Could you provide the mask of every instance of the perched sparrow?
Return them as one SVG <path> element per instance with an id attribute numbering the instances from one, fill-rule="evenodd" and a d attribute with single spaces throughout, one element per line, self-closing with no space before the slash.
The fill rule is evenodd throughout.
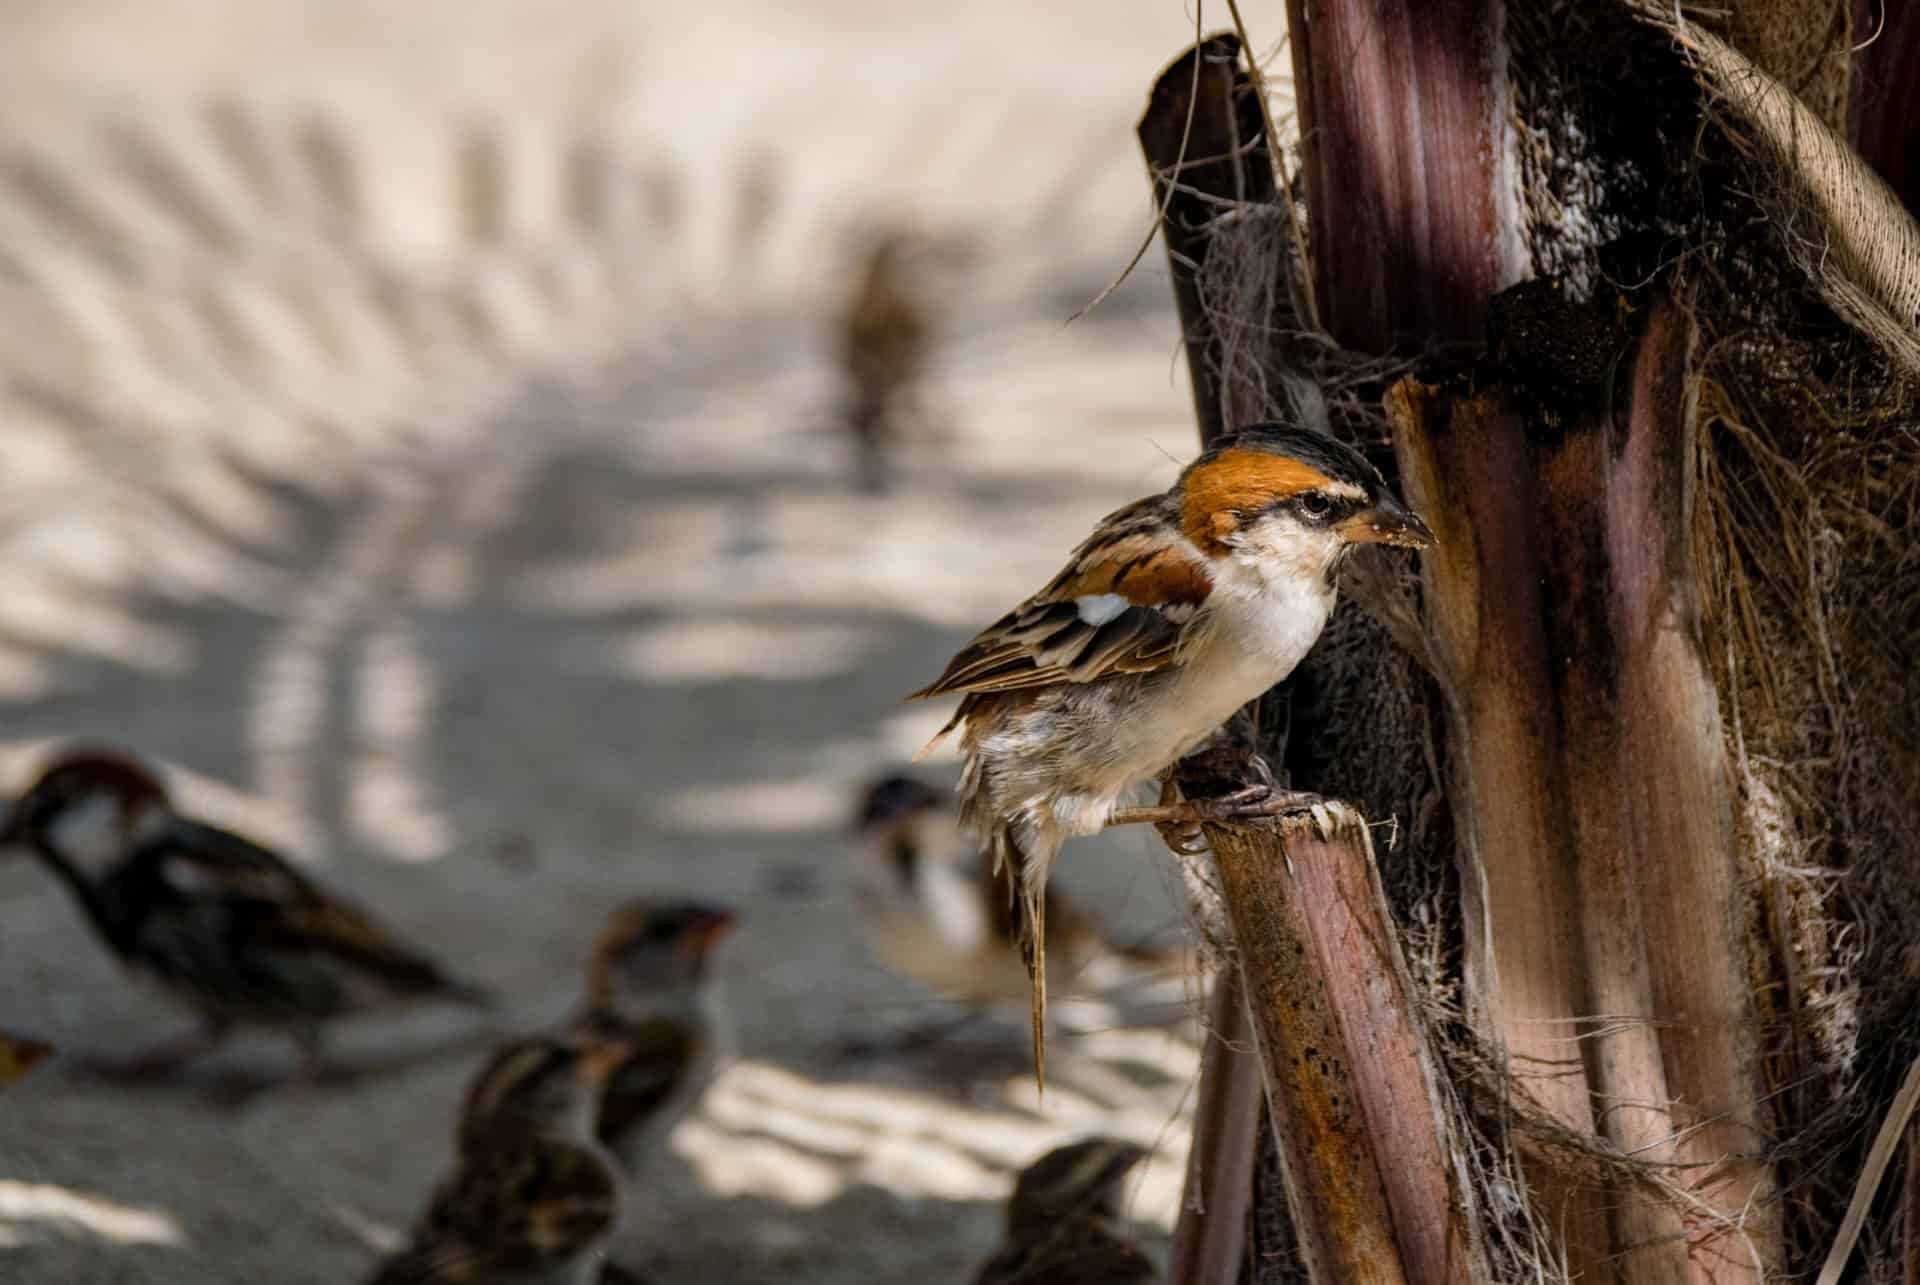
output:
<path id="1" fill-rule="evenodd" d="M 1044 890 L 1052 861 L 1064 839 L 1123 823 L 1236 819 L 1291 810 L 1300 804 L 1260 786 L 1217 801 L 1120 810 L 1128 789 L 1162 773 L 1248 702 L 1288 675 L 1315 642 L 1334 605 L 1337 571 L 1357 543 L 1426 546 L 1432 534 L 1357 451 L 1321 433 L 1265 423 L 1224 437 L 1187 467 L 1169 491 L 1137 501 L 1106 517 L 1053 581 L 962 648 L 938 680 L 909 699 L 964 693 L 958 712 L 933 742 L 962 728 L 962 819 L 1016 875 L 1024 911 L 1037 1079 L 1044 1086 L 1045 941 Z"/>
<path id="2" fill-rule="evenodd" d="M 52 1046 L 42 1041 L 0 1030 L 0 1087 L 9 1084 L 26 1074 L 54 1051 Z"/>
<path id="3" fill-rule="evenodd" d="M 602 1278 L 607 1245 L 618 1223 L 622 1191 L 615 1164 L 593 1136 L 604 1078 L 628 1052 L 622 1044 L 537 1037 L 514 1042 L 497 1051 L 469 1087 L 461 1112 L 458 1157 L 454 1173 L 441 1183 L 415 1229 L 411 1247 L 383 1263 L 368 1285 L 466 1285 L 592 1285 Z"/>
<path id="4" fill-rule="evenodd" d="M 1030 984 L 1022 952 L 1025 936 L 1023 904 L 1014 896 L 1013 872 L 961 828 L 949 798 L 918 779 L 895 775 L 873 783 L 864 794 L 850 856 L 855 922 L 875 957 L 888 968 L 946 996 L 978 1005 L 1027 998 Z M 1050 886 L 1043 891 L 1043 908 L 1053 946 L 1047 962 L 1051 988 L 1089 991 L 1138 979 L 1144 970 L 1172 971 L 1184 962 L 1180 953 L 1110 944 L 1093 920 Z"/>
<path id="5" fill-rule="evenodd" d="M 1096 1137 L 1053 1149 L 1022 1172 L 1008 1201 L 1004 1244 L 976 1277 L 976 1285 L 1146 1285 L 1160 1279 L 1148 1256 L 1124 1237 L 1121 1187 L 1128 1173 L 1148 1154 L 1143 1147 L 1117 1139 Z"/>
<path id="6" fill-rule="evenodd" d="M 152 982 L 199 1018 L 199 1032 L 103 1068 L 128 1077 L 162 1074 L 215 1047 L 236 1025 L 282 1029 L 298 1043 L 309 1075 L 324 1069 L 322 1027 L 332 1019 L 402 1000 L 432 998 L 479 1005 L 488 1002 L 485 992 L 449 977 L 431 960 L 402 945 L 370 914 L 325 892 L 273 853 L 239 836 L 178 815 L 159 781 L 136 761 L 109 750 L 79 750 L 61 756 L 15 804 L 0 831 L 0 846 L 27 846 L 69 888 L 104 943 L 132 973 Z"/>
<path id="7" fill-rule="evenodd" d="M 908 239 L 898 232 L 882 235 L 870 248 L 861 283 L 842 322 L 841 357 L 849 394 L 845 421 L 855 440 L 862 486 L 876 491 L 885 483 L 885 453 L 897 433 L 900 404 L 921 377 L 927 361 L 932 329 L 927 309 L 916 288 L 908 264 Z"/>
<path id="8" fill-rule="evenodd" d="M 718 990 L 709 972 L 709 952 L 734 924 L 732 911 L 699 903 L 639 900 L 615 910 L 594 951 L 588 969 L 586 1001 L 570 1029 L 586 1037 L 619 1041 L 628 1051 L 607 1079 L 599 1111 L 598 1137 L 632 1168 L 655 1149 L 704 1092 L 719 1061 L 721 1019 Z"/>

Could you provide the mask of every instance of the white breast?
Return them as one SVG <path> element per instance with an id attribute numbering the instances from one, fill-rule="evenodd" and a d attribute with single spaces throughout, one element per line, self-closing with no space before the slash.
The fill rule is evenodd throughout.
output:
<path id="1" fill-rule="evenodd" d="M 1188 655 L 1172 677 L 1119 733 L 1112 768 L 1113 793 L 1117 796 L 1128 787 L 1151 778 L 1199 745 L 1241 708 L 1287 676 L 1314 645 L 1335 603 L 1333 593 L 1320 587 L 1324 582 L 1290 581 L 1279 591 L 1260 581 L 1239 582 L 1230 574 L 1219 577 L 1210 605 L 1210 631 Z M 1098 828 L 1092 816 L 1069 822 L 1069 829 Z"/>

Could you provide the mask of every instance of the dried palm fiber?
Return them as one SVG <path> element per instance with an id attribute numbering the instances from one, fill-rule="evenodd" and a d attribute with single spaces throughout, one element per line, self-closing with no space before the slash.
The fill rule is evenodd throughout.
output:
<path id="1" fill-rule="evenodd" d="M 1653 6 L 1510 6 L 1507 22 L 1526 239 L 1535 274 L 1561 277 L 1571 293 L 1635 306 L 1632 287 L 1659 276 L 1698 325 L 1694 550 L 1707 601 L 1705 628 L 1733 771 L 1753 934 L 1749 972 L 1762 1017 L 1772 1133 L 1759 1142 L 1780 1181 L 1768 1198 L 1784 1225 L 1786 1278 L 1811 1279 L 1834 1234 L 1879 1115 L 1920 1044 L 1920 826 L 1920 556 L 1909 538 L 1920 497 L 1920 256 L 1911 217 L 1825 124 L 1843 118 L 1848 30 L 1840 6 L 1736 8 L 1719 35 Z M 1294 720 L 1313 732 L 1285 743 L 1290 767 L 1398 828 L 1381 861 L 1415 977 L 1425 991 L 1455 1096 L 1450 1104 L 1502 1279 L 1563 1279 L 1551 1212 L 1529 1205 L 1517 1155 L 1549 1149 L 1600 1181 L 1637 1183 L 1687 1205 L 1682 1181 L 1554 1126 L 1464 1022 L 1460 991 L 1461 895 L 1440 761 L 1446 750 L 1437 694 L 1422 662 L 1417 585 L 1396 566 L 1373 565 L 1293 686 Z M 1393 371 L 1341 350 L 1291 316 L 1285 274 L 1304 260 L 1277 205 L 1224 209 L 1200 288 L 1218 334 L 1222 396 L 1237 417 L 1282 413 L 1321 421 L 1385 459 L 1378 393 Z M 1897 1279 L 1901 1221 L 1884 1196 L 1866 1224 L 1863 1279 Z M 1264 1243 L 1248 1280 L 1288 1279 L 1283 1255 Z M 1622 107 L 1622 82 L 1644 100 Z"/>
<path id="2" fill-rule="evenodd" d="M 1748 155 L 1755 190 L 1784 246 L 1835 312 L 1882 347 L 1911 375 L 1920 375 L 1920 226 L 1878 175 L 1825 123 L 1820 113 L 1733 45 L 1670 10 L 1635 4 L 1647 21 L 1670 33 L 1686 55 L 1707 94 L 1720 133 Z"/>
<path id="3" fill-rule="evenodd" d="M 1703 334 L 1698 561 L 1708 580 L 1719 688 L 1741 790 L 1742 817 L 1780 983 L 1771 1080 L 1778 1092 L 1776 1148 L 1795 1270 L 1817 1266 L 1851 1194 L 1871 1137 L 1920 1041 L 1912 990 L 1920 957 L 1920 840 L 1912 816 L 1920 775 L 1920 566 L 1910 536 L 1920 485 L 1920 231 L 1895 196 L 1826 124 L 1844 117 L 1832 103 L 1799 99 L 1767 56 L 1779 43 L 1747 42 L 1737 21 L 1720 36 L 1665 9 L 1637 8 L 1644 21 L 1673 37 L 1701 86 L 1710 130 L 1702 139 L 1727 193 L 1751 194 L 1748 208 L 1730 197 L 1715 207 L 1721 246 L 1688 259 L 1695 313 Z M 1899 1216 L 1883 1199 L 1864 1239 L 1868 1279 L 1897 1276 Z M 1760 244 L 1740 245 L 1742 213 L 1765 222 Z M 1833 33 L 1824 65 L 1843 59 L 1848 33 Z"/>

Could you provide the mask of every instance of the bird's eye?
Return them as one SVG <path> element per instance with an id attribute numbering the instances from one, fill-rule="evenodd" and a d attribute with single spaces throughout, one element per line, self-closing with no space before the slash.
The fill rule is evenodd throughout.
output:
<path id="1" fill-rule="evenodd" d="M 1301 497 L 1298 503 L 1301 512 L 1306 516 L 1313 519 L 1323 519 L 1332 511 L 1332 502 L 1326 495 L 1316 492 L 1308 492 Z"/>

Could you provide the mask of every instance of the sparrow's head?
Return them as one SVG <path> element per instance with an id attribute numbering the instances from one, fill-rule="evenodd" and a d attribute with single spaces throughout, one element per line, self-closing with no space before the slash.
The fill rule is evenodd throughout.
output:
<path id="1" fill-rule="evenodd" d="M 877 780 L 867 788 L 862 797 L 855 828 L 864 833 L 880 827 L 889 826 L 942 806 L 942 795 L 925 782 L 909 776 L 895 775 Z"/>
<path id="2" fill-rule="evenodd" d="M 130 757 L 110 749 L 84 746 L 63 752 L 15 802 L 0 827 L 0 847 L 46 845 L 57 849 L 66 859 L 88 867 L 116 858 L 145 831 L 172 815 L 166 789 L 148 769 Z"/>
<path id="3" fill-rule="evenodd" d="M 849 850 L 856 871 L 855 898 L 870 890 L 862 879 L 878 879 L 890 886 L 911 886 L 924 858 L 963 861 L 978 849 L 959 828 L 948 796 L 915 777 L 894 774 L 875 781 L 863 791 L 855 817 L 854 843 Z"/>
<path id="4" fill-rule="evenodd" d="M 731 930 L 736 918 L 731 910 L 698 902 L 639 899 L 621 907 L 612 914 L 592 954 L 588 973 L 589 1006 L 623 1013 L 652 1009 L 662 1000 L 696 990 L 706 979 L 711 949 Z"/>
<path id="5" fill-rule="evenodd" d="M 498 1049 L 470 1083 L 461 1112 L 458 1136 L 463 1150 L 498 1138 L 534 1134 L 585 1140 L 594 1135 L 603 1082 L 630 1052 L 622 1041 L 584 1036 L 564 1038 L 542 1036 L 516 1040 Z"/>
<path id="6" fill-rule="evenodd" d="M 1129 1172 L 1150 1154 L 1144 1147 L 1117 1138 L 1094 1137 L 1053 1149 L 1028 1166 L 1019 1176 L 1007 1204 L 1007 1238 L 1016 1244 L 1037 1240 L 1054 1231 L 1061 1222 L 1072 1219 L 1118 1220 L 1123 1213 L 1122 1186 Z"/>
<path id="7" fill-rule="evenodd" d="M 1176 485 L 1183 534 L 1211 558 L 1239 560 L 1268 577 L 1326 577 L 1359 544 L 1382 544 L 1421 548 L 1433 542 L 1430 527 L 1395 496 L 1377 470 L 1355 448 L 1317 431 L 1275 423 L 1254 424 L 1222 438 L 1185 469 Z"/>

